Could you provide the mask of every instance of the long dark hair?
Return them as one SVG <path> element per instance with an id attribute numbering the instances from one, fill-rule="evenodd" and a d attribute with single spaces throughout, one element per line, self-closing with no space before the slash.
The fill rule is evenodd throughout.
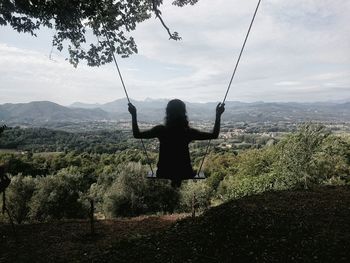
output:
<path id="1" fill-rule="evenodd" d="M 189 124 L 187 116 L 186 107 L 185 103 L 182 101 L 178 99 L 173 99 L 168 102 L 166 109 L 165 125 L 168 127 L 177 128 L 189 128 Z"/>

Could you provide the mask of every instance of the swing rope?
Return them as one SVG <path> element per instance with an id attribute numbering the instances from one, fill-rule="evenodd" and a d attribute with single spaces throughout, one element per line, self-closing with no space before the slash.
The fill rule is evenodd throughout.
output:
<path id="1" fill-rule="evenodd" d="M 249 36 L 254 22 L 261 2 L 261 0 L 259 0 L 257 5 L 252 19 L 247 33 L 243 44 L 238 58 L 230 80 L 224 97 L 222 104 L 224 104 L 227 98 L 229 92 L 231 88 L 232 83 L 234 78 L 244 50 Z M 205 153 L 203 157 L 198 171 L 197 176 L 199 176 L 201 171 L 206 157 L 209 151 L 211 144 L 211 140 L 209 140 L 207 145 Z"/>
<path id="2" fill-rule="evenodd" d="M 103 22 L 102 24 L 104 31 L 105 36 L 107 40 L 107 42 L 110 48 L 110 53 L 112 56 L 114 62 L 117 69 L 117 72 L 122 84 L 124 91 L 125 94 L 129 104 L 130 103 L 131 103 L 126 87 L 124 81 L 118 64 L 114 53 L 113 48 L 111 44 L 110 39 L 108 36 L 106 28 Z"/>
<path id="3" fill-rule="evenodd" d="M 107 40 L 107 42 L 110 48 L 110 52 L 112 56 L 114 62 L 117 69 L 117 72 L 122 84 L 128 103 L 131 103 L 126 87 L 124 81 L 118 64 L 114 53 L 113 48 L 111 44 L 110 39 L 108 36 L 107 31 L 105 27 L 104 23 L 102 23 L 102 26 L 104 30 L 105 36 Z M 153 176 L 154 174 L 154 173 L 152 165 L 146 148 L 144 143 L 143 139 L 139 139 L 141 140 L 141 143 L 144 153 L 145 154 L 147 163 L 151 170 Z"/>
<path id="4" fill-rule="evenodd" d="M 236 72 L 242 56 L 244 50 L 250 33 L 258 11 L 261 1 L 262 0 L 259 0 L 256 8 L 252 19 L 247 33 L 242 47 L 238 58 L 232 75 L 226 92 L 223 100 L 222 103 L 225 103 L 226 99 L 231 87 L 231 85 L 235 76 Z"/>
<path id="5" fill-rule="evenodd" d="M 236 74 L 241 58 L 247 42 L 249 36 L 259 8 L 260 4 L 262 0 L 259 0 L 257 5 L 252 19 L 247 33 L 238 58 L 236 62 L 235 66 L 226 91 L 222 104 L 224 104 L 227 98 L 229 92 L 231 88 L 233 80 Z M 107 42 L 110 48 L 110 52 L 112 56 L 120 79 L 124 90 L 124 92 L 129 103 L 130 103 L 130 100 L 128 94 L 122 75 L 118 64 L 109 38 L 104 24 L 102 22 L 102 24 Z M 197 173 L 197 177 L 200 177 L 200 175 L 206 156 L 208 155 L 211 144 L 211 140 L 209 140 L 206 149 L 205 153 L 201 161 L 201 163 L 199 169 Z M 147 162 L 151 170 L 153 176 L 154 174 L 147 150 L 144 144 L 143 139 L 141 139 L 141 141 L 142 147 L 146 157 Z"/>

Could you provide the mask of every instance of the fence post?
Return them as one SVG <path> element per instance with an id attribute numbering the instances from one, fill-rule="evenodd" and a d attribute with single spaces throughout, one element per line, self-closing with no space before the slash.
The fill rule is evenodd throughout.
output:
<path id="1" fill-rule="evenodd" d="M 90 202 L 90 231 L 92 236 L 95 235 L 94 219 L 94 201 L 91 197 Z"/>
<path id="2" fill-rule="evenodd" d="M 3 211 L 2 210 L 3 214 L 6 212 L 9 218 L 12 229 L 16 242 L 18 241 L 18 238 L 16 230 L 13 219 L 10 212 L 7 207 L 6 204 L 6 190 L 4 190 L 3 193 L 3 209 L 2 207 Z"/>
<path id="3" fill-rule="evenodd" d="M 192 199 L 192 218 L 194 219 L 196 215 L 195 206 L 196 204 L 195 203 L 196 201 L 195 192 L 193 192 Z"/>

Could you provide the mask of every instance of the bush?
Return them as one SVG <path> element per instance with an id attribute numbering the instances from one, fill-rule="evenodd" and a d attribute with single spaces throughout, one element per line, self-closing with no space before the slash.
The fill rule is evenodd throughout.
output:
<path id="1" fill-rule="evenodd" d="M 275 148 L 273 146 L 263 149 L 255 149 L 249 150 L 240 154 L 237 159 L 236 172 L 225 177 L 223 181 L 220 184 L 217 191 L 217 198 L 224 200 L 239 198 L 248 195 L 260 193 L 274 188 L 274 176 L 270 175 L 273 163 L 275 159 Z"/>
<path id="2" fill-rule="evenodd" d="M 308 124 L 303 126 L 295 133 L 289 135 L 283 139 L 277 144 L 264 149 L 252 150 L 241 153 L 238 157 L 237 172 L 228 176 L 220 183 L 217 194 L 221 199 L 226 200 L 234 198 L 240 198 L 247 195 L 256 194 L 271 190 L 281 190 L 298 188 L 302 187 L 307 188 L 317 185 L 324 184 L 345 184 L 350 182 L 350 144 L 342 138 L 330 134 L 321 126 Z"/>
<path id="3" fill-rule="evenodd" d="M 19 224 L 29 219 L 30 206 L 29 205 L 33 195 L 35 188 L 36 180 L 31 177 L 20 175 L 15 176 L 11 178 L 11 183 L 6 191 L 6 205 L 15 221 Z"/>
<path id="4" fill-rule="evenodd" d="M 99 178 L 97 183 L 92 186 L 91 192 L 95 194 L 95 196 L 100 195 L 103 191 L 102 200 L 100 199 L 102 211 L 107 217 L 130 216 L 134 216 L 147 213 L 162 212 L 173 212 L 178 203 L 178 193 L 172 189 L 167 181 L 157 180 L 150 180 L 145 177 L 147 173 L 146 166 L 142 166 L 141 163 L 129 163 L 121 167 L 120 165 L 119 172 L 111 175 L 105 175 L 101 178 Z"/>
<path id="5" fill-rule="evenodd" d="M 188 181 L 190 182 L 183 183 L 180 193 L 180 207 L 182 211 L 190 212 L 193 206 L 193 204 L 195 209 L 203 210 L 207 209 L 210 205 L 211 203 L 211 199 L 213 191 L 212 189 L 206 182 L 202 181 L 195 182 L 193 181 Z"/>
<path id="6" fill-rule="evenodd" d="M 65 170 L 63 170 L 56 175 L 50 175 L 46 177 L 38 178 L 38 182 L 36 186 L 36 190 L 31 200 L 30 208 L 31 207 L 30 215 L 32 219 L 42 221 L 44 220 L 70 218 L 86 218 L 88 209 L 84 204 L 84 200 L 80 199 L 85 190 L 84 177 L 79 174 L 70 174 Z"/>
<path id="7" fill-rule="evenodd" d="M 238 166 L 239 161 L 236 155 L 232 153 L 222 153 L 218 154 L 210 154 L 205 161 L 204 168 L 204 172 L 207 178 L 206 182 L 210 188 L 214 191 L 216 190 L 222 180 L 227 176 L 235 174 L 237 172 Z"/>
<path id="8" fill-rule="evenodd" d="M 301 127 L 297 132 L 290 135 L 286 138 L 279 142 L 276 149 L 278 158 L 274 163 L 273 172 L 281 177 L 286 177 L 293 181 L 297 182 L 297 186 L 307 188 L 320 184 L 323 172 L 318 169 L 317 159 L 322 149 L 324 142 L 329 135 L 325 130 L 323 126 L 309 124 Z"/>
<path id="9" fill-rule="evenodd" d="M 334 185 L 342 185 L 350 183 L 350 143 L 347 143 L 343 138 L 332 135 L 326 138 L 322 143 L 320 151 L 315 154 L 314 163 L 314 177 L 317 177 L 319 183 L 324 183 Z"/>

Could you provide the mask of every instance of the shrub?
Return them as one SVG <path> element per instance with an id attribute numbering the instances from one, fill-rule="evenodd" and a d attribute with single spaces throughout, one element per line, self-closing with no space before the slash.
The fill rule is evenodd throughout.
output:
<path id="1" fill-rule="evenodd" d="M 194 182 L 196 181 L 188 181 L 190 182 L 183 183 L 180 193 L 180 207 L 182 211 L 186 211 L 187 212 L 191 211 L 191 210 L 194 204 L 195 209 L 203 210 L 207 209 L 210 205 L 211 203 L 211 199 L 213 191 L 212 189 L 206 182 L 202 181 Z"/>
<path id="2" fill-rule="evenodd" d="M 81 197 L 85 189 L 84 180 L 83 176 L 79 174 L 70 174 L 65 170 L 63 170 L 55 175 L 51 175 L 38 179 L 37 188 L 31 200 L 31 210 L 30 214 L 32 219 L 42 221 L 52 219 L 75 218 L 85 218 L 87 215 L 87 207 L 85 207 L 84 202 Z"/>
<path id="3" fill-rule="evenodd" d="M 314 163 L 313 161 L 314 169 L 314 176 L 319 183 L 323 183 L 336 185 L 350 183 L 350 143 L 347 143 L 343 138 L 332 135 L 324 140 L 321 146 L 320 151 L 315 154 Z"/>
<path id="4" fill-rule="evenodd" d="M 29 219 L 30 208 L 29 204 L 32 198 L 35 188 L 36 180 L 31 177 L 20 175 L 14 176 L 11 179 L 11 183 L 6 191 L 6 205 L 15 221 L 19 224 Z"/>
<path id="5" fill-rule="evenodd" d="M 92 187 L 93 191 L 101 193 L 101 190 L 104 191 L 102 202 L 102 207 L 103 213 L 109 217 L 126 216 L 134 216 L 146 213 L 163 212 L 173 212 L 178 203 L 178 193 L 172 189 L 167 181 L 156 180 L 158 181 L 149 180 L 145 177 L 147 172 L 146 167 L 141 165 L 141 163 L 128 163 L 127 165 L 121 166 L 116 174 L 104 177 L 98 180 L 97 184 Z"/>
<path id="6" fill-rule="evenodd" d="M 319 184 L 319 173 L 317 173 L 317 169 L 315 163 L 318 153 L 321 151 L 323 142 L 330 135 L 325 130 L 323 126 L 309 124 L 301 127 L 297 132 L 290 135 L 281 141 L 277 146 L 278 159 L 274 162 L 273 172 L 281 177 L 288 177 L 290 180 L 298 182 L 299 187 L 309 188 L 311 186 L 315 184 Z"/>

